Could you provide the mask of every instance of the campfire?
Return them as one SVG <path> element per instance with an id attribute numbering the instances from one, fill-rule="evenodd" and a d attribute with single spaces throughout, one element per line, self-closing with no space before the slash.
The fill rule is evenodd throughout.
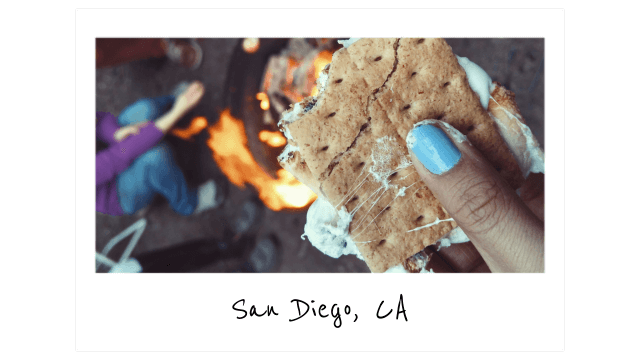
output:
<path id="1" fill-rule="evenodd" d="M 286 208 L 293 209 L 304 208 L 318 197 L 310 189 L 298 181 L 289 173 L 283 169 L 277 170 L 277 178 L 271 177 L 256 161 L 247 147 L 247 138 L 244 125 L 242 121 L 231 116 L 228 108 L 222 112 L 217 124 L 209 128 L 210 138 L 207 144 L 212 149 L 214 159 L 229 181 L 240 188 L 244 188 L 246 183 L 253 185 L 258 192 L 260 198 L 266 206 L 273 210 L 278 211 Z M 278 133 L 280 137 L 276 137 L 274 133 L 268 133 L 263 137 L 267 143 L 276 141 L 276 145 L 282 144 L 287 141 Z"/>
<path id="2" fill-rule="evenodd" d="M 206 145 L 213 151 L 213 158 L 221 170 L 235 186 L 243 189 L 248 183 L 255 188 L 264 204 L 275 212 L 285 209 L 303 209 L 312 203 L 317 197 L 308 187 L 298 181 L 288 171 L 269 164 L 277 164 L 276 158 L 286 144 L 286 139 L 276 127 L 281 115 L 290 105 L 318 92 L 315 82 L 326 65 L 331 62 L 333 52 L 337 49 L 337 41 L 329 39 L 291 39 L 283 50 L 278 53 L 270 54 L 262 72 L 262 77 L 254 80 L 260 82 L 256 92 L 248 99 L 234 87 L 230 88 L 230 93 L 239 92 L 242 97 L 240 105 L 242 118 L 234 117 L 230 108 L 226 108 L 220 115 L 218 122 L 214 125 L 208 126 L 209 138 Z M 187 129 L 174 130 L 173 134 L 187 140 L 207 127 L 207 120 L 200 117 L 194 119 Z M 260 39 L 245 39 L 242 43 L 242 52 L 254 56 L 263 50 Z M 250 100 L 260 105 L 255 112 L 246 111 L 253 106 L 246 102 Z M 262 144 L 262 148 L 256 144 Z"/>
<path id="3" fill-rule="evenodd" d="M 177 128 L 172 130 L 171 133 L 173 135 L 181 138 L 188 141 L 193 141 L 193 137 L 199 133 L 207 127 L 208 123 L 205 117 L 200 116 L 193 119 L 190 124 L 188 128 L 182 129 Z"/>
<path id="4" fill-rule="evenodd" d="M 315 83 L 324 67 L 331 62 L 332 55 L 335 50 L 336 41 L 327 39 L 314 39 L 310 41 L 303 39 L 296 38 L 290 40 L 288 46 L 279 54 L 271 56 L 267 64 L 263 77 L 260 96 L 260 100 L 266 99 L 267 108 L 260 106 L 264 110 L 268 110 L 272 104 L 274 111 L 264 113 L 264 124 L 276 124 L 281 114 L 292 104 L 298 102 L 309 96 L 316 96 L 318 92 Z"/>

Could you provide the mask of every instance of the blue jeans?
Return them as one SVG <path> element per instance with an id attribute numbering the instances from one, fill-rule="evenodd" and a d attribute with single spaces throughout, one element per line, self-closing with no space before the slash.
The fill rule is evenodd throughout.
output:
<path id="1" fill-rule="evenodd" d="M 176 213 L 186 216 L 191 214 L 195 209 L 198 203 L 196 191 L 188 187 L 183 174 L 176 162 L 171 148 L 165 142 L 161 142 L 140 156 L 123 172 L 117 176 L 117 186 L 120 204 L 125 214 L 132 214 L 149 205 L 156 194 L 160 194 L 167 199 L 171 207 Z M 175 99 L 172 95 L 162 97 L 141 99 L 124 109 L 118 118 L 119 125 L 124 126 L 149 120 L 154 121 L 170 109 Z"/>

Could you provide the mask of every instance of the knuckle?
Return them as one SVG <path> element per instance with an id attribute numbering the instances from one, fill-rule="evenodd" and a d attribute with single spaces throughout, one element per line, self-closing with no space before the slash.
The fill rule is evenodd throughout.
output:
<path id="1" fill-rule="evenodd" d="M 501 186 L 495 179 L 489 178 L 481 179 L 465 178 L 457 185 L 460 190 L 456 196 L 458 199 L 455 213 L 461 222 L 477 234 L 482 235 L 487 233 L 497 227 L 506 220 L 510 207 L 509 201 L 505 195 Z"/>

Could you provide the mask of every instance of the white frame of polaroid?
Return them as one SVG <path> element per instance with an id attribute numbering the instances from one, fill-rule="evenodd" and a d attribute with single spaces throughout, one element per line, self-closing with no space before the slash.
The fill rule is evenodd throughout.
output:
<path id="1" fill-rule="evenodd" d="M 235 351 L 239 350 L 298 351 L 563 351 L 564 345 L 564 10 L 524 10 L 381 9 L 377 10 L 242 10 L 236 9 L 158 10 L 80 9 L 76 13 L 76 347 L 80 351 Z M 541 37 L 545 39 L 546 201 L 546 259 L 545 274 L 152 274 L 95 274 L 95 146 L 95 37 L 343 37 L 347 35 L 361 37 Z M 298 314 L 292 299 L 301 299 L 317 308 L 322 304 L 340 306 L 342 325 L 336 329 L 333 316 L 322 318 L 309 312 L 301 319 L 291 322 Z M 243 314 L 231 308 L 239 299 L 246 299 L 245 310 L 254 304 L 260 313 L 270 304 L 279 315 L 236 319 Z M 396 315 L 400 293 L 408 320 Z M 393 310 L 388 318 L 378 319 L 376 313 L 382 300 L 381 314 Z M 322 19 L 331 19 L 331 28 L 319 28 Z M 349 305 L 352 313 L 345 315 L 345 305 Z M 105 18 L 115 22 L 107 27 Z"/>

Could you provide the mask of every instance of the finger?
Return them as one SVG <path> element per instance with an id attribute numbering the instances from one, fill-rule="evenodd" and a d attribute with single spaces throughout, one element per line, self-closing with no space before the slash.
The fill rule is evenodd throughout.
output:
<path id="1" fill-rule="evenodd" d="M 189 99 L 190 103 L 194 104 L 195 105 L 202 97 L 204 93 L 204 86 L 201 82 L 197 81 L 194 81 L 190 87 L 190 91 L 187 92 Z"/>
<path id="2" fill-rule="evenodd" d="M 458 272 L 445 260 L 430 246 L 426 248 L 425 247 L 425 251 L 429 257 L 429 260 L 425 266 L 425 270 L 430 271 L 437 273 L 453 273 Z"/>
<path id="3" fill-rule="evenodd" d="M 448 212 L 471 240 L 492 271 L 497 272 L 543 272 L 544 232 L 543 224 L 473 146 L 456 130 L 445 122 L 430 121 L 413 129 L 406 138 L 414 166 L 425 183 Z"/>
<path id="4" fill-rule="evenodd" d="M 536 173 L 531 173 L 525 181 L 519 192 L 520 197 L 523 201 L 540 220 L 544 222 L 544 174 Z"/>
<path id="5" fill-rule="evenodd" d="M 194 81 L 191 86 L 193 86 L 194 90 L 194 93 L 197 95 L 203 94 L 205 89 L 203 83 L 199 81 Z"/>
<path id="6" fill-rule="evenodd" d="M 485 262 L 480 254 L 471 242 L 466 242 L 464 243 L 452 244 L 448 247 L 440 247 L 438 251 L 439 256 L 447 262 L 457 272 L 466 273 L 471 272 L 476 268 Z"/>

